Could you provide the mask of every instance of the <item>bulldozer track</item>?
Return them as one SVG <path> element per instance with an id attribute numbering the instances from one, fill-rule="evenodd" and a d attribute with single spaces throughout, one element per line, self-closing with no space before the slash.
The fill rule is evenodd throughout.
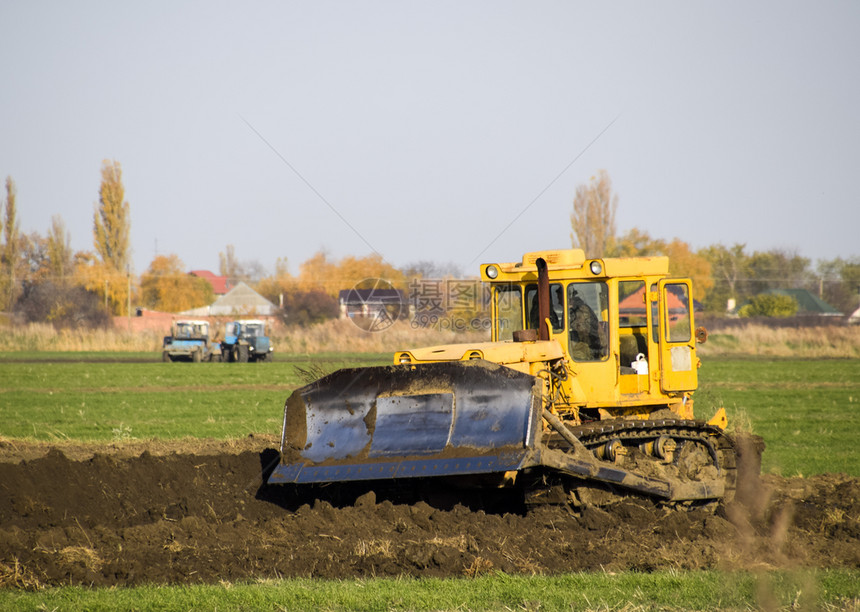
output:
<path id="1" fill-rule="evenodd" d="M 689 441 L 701 444 L 706 448 L 725 485 L 724 501 L 731 501 L 737 486 L 737 458 L 734 441 L 719 428 L 703 421 L 675 419 L 661 419 L 657 420 L 629 420 L 605 421 L 569 427 L 570 431 L 590 450 L 613 440 L 619 440 L 625 444 L 646 442 L 664 435 L 678 441 Z"/>

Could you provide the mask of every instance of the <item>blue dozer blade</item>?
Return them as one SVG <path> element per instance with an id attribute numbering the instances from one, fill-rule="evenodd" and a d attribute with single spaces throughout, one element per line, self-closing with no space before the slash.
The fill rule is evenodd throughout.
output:
<path id="1" fill-rule="evenodd" d="M 270 476 L 270 482 L 329 482 L 503 472 L 519 468 L 533 443 L 534 429 L 539 423 L 540 400 L 535 377 L 481 360 L 340 370 L 294 392 L 286 404 L 283 460 Z"/>

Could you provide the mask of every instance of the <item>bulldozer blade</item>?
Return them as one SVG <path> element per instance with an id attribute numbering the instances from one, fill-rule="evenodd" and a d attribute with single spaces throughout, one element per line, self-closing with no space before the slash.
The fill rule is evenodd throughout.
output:
<path id="1" fill-rule="evenodd" d="M 530 453 L 540 421 L 540 381 L 532 376 L 482 360 L 473 360 L 339 370 L 295 391 L 286 402 L 281 446 L 282 460 L 268 479 L 272 483 L 315 483 L 378 479 L 496 473 L 519 469 Z"/>

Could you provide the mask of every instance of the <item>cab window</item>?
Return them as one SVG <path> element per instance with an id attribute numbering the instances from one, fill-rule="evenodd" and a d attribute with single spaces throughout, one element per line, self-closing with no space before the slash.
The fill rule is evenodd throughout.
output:
<path id="1" fill-rule="evenodd" d="M 559 283 L 552 283 L 550 286 L 550 319 L 554 334 L 564 331 L 564 293 L 563 286 Z M 529 314 L 526 328 L 539 330 L 539 321 L 538 300 L 537 296 L 538 290 L 537 285 L 531 284 L 526 287 L 526 310 Z"/>
<path id="2" fill-rule="evenodd" d="M 670 283 L 664 285 L 664 298 L 666 305 L 665 311 L 667 319 L 665 323 L 666 339 L 670 342 L 689 342 L 691 338 L 690 311 L 690 298 L 687 284 L 682 283 Z"/>
<path id="3" fill-rule="evenodd" d="M 644 281 L 620 281 L 618 285 L 619 299 L 618 311 L 619 315 L 619 326 L 623 328 L 630 328 L 643 327 L 647 326 L 647 319 L 645 301 L 645 285 Z"/>
<path id="4" fill-rule="evenodd" d="M 493 297 L 497 313 L 495 334 L 499 341 L 512 340 L 514 331 L 522 330 L 523 323 L 522 292 L 520 287 L 515 285 L 503 285 L 494 287 Z"/>
<path id="5" fill-rule="evenodd" d="M 569 353 L 575 361 L 599 361 L 608 358 L 608 288 L 605 282 L 582 282 L 568 284 L 567 296 L 569 329 Z"/>

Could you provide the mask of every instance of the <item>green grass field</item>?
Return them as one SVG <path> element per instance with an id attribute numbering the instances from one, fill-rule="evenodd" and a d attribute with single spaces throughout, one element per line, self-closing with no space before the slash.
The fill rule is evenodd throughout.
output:
<path id="1" fill-rule="evenodd" d="M 841 571 L 738 573 L 717 572 L 658 572 L 651 574 L 582 574 L 551 577 L 515 577 L 499 574 L 460 580 L 283 581 L 262 583 L 96 590 L 74 587 L 34 592 L 0 591 L 0 609 L 25 610 L 119 609 L 318 610 L 567 610 L 846 609 L 860 610 L 860 571 Z M 0 438 L 51 441 L 109 441 L 135 438 L 141 440 L 192 437 L 237 438 L 253 433 L 279 434 L 283 405 L 290 390 L 304 383 L 299 368 L 321 367 L 327 369 L 389 363 L 389 355 L 280 355 L 273 364 L 161 364 L 156 354 L 84 354 L 4 353 L 0 357 Z M 731 422 L 744 423 L 767 441 L 762 470 L 788 476 L 840 471 L 860 477 L 860 452 L 856 440 L 860 425 L 860 360 L 745 360 L 709 359 L 700 371 L 700 390 L 696 396 L 697 415 L 706 419 L 716 406 L 725 405 Z"/>
<path id="2" fill-rule="evenodd" d="M 753 432 L 763 436 L 767 445 L 763 460 L 763 471 L 789 476 L 841 472 L 860 477 L 860 447 L 856 444 L 860 428 L 860 360 L 838 359 L 810 360 L 781 359 L 729 360 L 708 360 L 700 371 L 700 390 L 695 397 L 698 415 L 703 418 L 713 406 L 725 406 L 730 422 L 749 423 Z"/>
<path id="3" fill-rule="evenodd" d="M 208 363 L 161 363 L 155 354 L 118 355 L 105 353 L 79 355 L 75 362 L 67 352 L 59 362 L 53 353 L 4 353 L 0 355 L 1 437 L 46 440 L 112 441 L 116 439 L 176 439 L 186 437 L 239 438 L 252 433 L 279 434 L 284 402 L 290 391 L 304 383 L 298 369 L 321 368 L 329 371 L 342 367 L 388 364 L 389 355 L 323 355 L 319 356 L 281 355 L 274 363 L 250 364 Z M 709 359 L 700 371 L 700 389 L 696 395 L 697 416 L 707 419 L 719 405 L 727 409 L 731 427 L 737 423 L 764 437 L 767 446 L 762 470 L 787 476 L 841 472 L 860 477 L 860 447 L 854 443 L 860 428 L 860 360 L 838 359 L 814 360 L 763 359 L 749 360 Z"/>
<path id="4" fill-rule="evenodd" d="M 10 353 L 0 356 L 0 397 L 4 417 L 0 423 L 0 437 L 25 438 L 46 441 L 110 441 L 116 439 L 176 439 L 186 437 L 237 438 L 252 433 L 279 433 L 284 402 L 290 391 L 304 383 L 297 368 L 315 366 L 330 370 L 342 367 L 388 363 L 390 358 L 371 355 L 304 358 L 292 361 L 287 355 L 272 363 L 204 363 L 163 363 L 153 354 L 144 355 L 150 362 L 108 361 L 104 354 L 83 356 L 86 362 L 64 360 L 54 363 L 52 353 L 40 360 L 32 355 L 17 362 L 10 359 Z"/>
<path id="5" fill-rule="evenodd" d="M 710 571 L 609 574 L 603 573 L 524 577 L 499 574 L 481 576 L 473 579 L 387 579 L 336 581 L 303 579 L 240 584 L 91 590 L 81 587 L 59 588 L 37 593 L 0 591 L 0 603 L 4 610 L 69 610 L 110 611 L 114 610 L 325 611 L 358 610 L 376 611 L 405 610 L 524 611 L 623 610 L 627 612 L 699 610 L 857 610 L 860 593 L 859 572 L 828 570 L 824 571 L 773 572 L 758 574 Z"/>

